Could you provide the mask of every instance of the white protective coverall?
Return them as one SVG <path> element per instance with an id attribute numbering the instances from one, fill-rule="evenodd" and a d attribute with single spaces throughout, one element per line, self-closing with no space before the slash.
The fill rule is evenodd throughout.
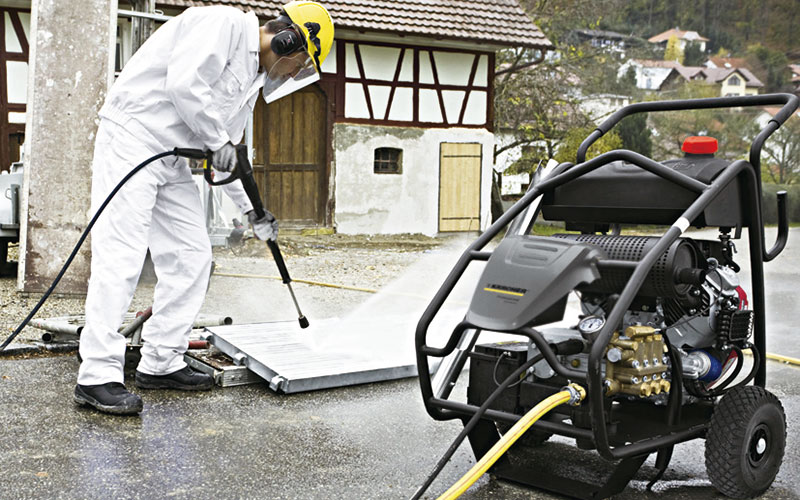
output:
<path id="1" fill-rule="evenodd" d="M 266 76 L 259 69 L 259 27 L 256 15 L 225 6 L 193 7 L 161 26 L 132 57 L 113 86 L 101 110 L 92 168 L 92 215 L 116 185 L 132 168 L 155 154 L 178 147 L 216 150 L 229 141 L 238 144 Z M 78 385 L 95 385 L 122 381 L 126 340 L 117 332 L 131 301 L 149 247 L 158 279 L 154 294 L 153 315 L 144 325 L 142 356 L 137 370 L 149 375 L 164 375 L 181 369 L 191 327 L 203 303 L 210 272 L 211 248 L 204 222 L 199 194 L 185 159 L 167 157 L 144 168 L 127 182 L 100 216 L 92 232 L 92 260 L 86 307 L 86 325 L 81 335 L 80 352 L 83 361 L 79 370 Z M 227 193 L 244 213 L 252 209 L 239 181 L 224 186 Z"/>

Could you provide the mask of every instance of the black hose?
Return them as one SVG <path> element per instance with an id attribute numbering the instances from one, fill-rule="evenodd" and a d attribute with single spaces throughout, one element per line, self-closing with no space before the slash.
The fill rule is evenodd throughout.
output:
<path id="1" fill-rule="evenodd" d="M 417 500 L 421 497 L 436 478 L 466 437 L 474 428 L 483 416 L 491 404 L 517 379 L 528 369 L 536 363 L 543 359 L 543 355 L 540 353 L 535 356 L 524 363 L 513 372 L 490 394 L 486 400 L 464 426 L 461 432 L 451 444 L 447 450 L 438 462 L 423 484 L 414 494 L 410 500 Z"/>
<path id="2" fill-rule="evenodd" d="M 702 398 L 711 399 L 718 397 L 731 390 L 748 384 L 756 375 L 760 366 L 759 352 L 755 346 L 751 344 L 745 347 L 752 350 L 754 358 L 754 363 L 748 376 L 734 386 L 727 387 L 739 374 L 744 365 L 744 356 L 741 349 L 736 346 L 732 348 L 736 351 L 738 360 L 733 374 L 727 378 L 725 382 L 718 387 L 708 391 L 699 380 L 695 380 L 693 385 L 687 384 L 687 388 L 692 395 Z"/>
<path id="3" fill-rule="evenodd" d="M 736 346 L 731 346 L 733 351 L 737 353 L 737 362 L 733 372 L 718 386 L 712 389 L 712 391 L 720 392 L 726 388 L 731 383 L 737 378 L 742 369 L 744 365 L 744 357 L 742 352 L 740 348 Z"/>
<path id="4" fill-rule="evenodd" d="M 723 387 L 718 390 L 717 389 L 710 391 L 712 397 L 720 396 L 725 392 L 747 385 L 756 375 L 760 366 L 760 359 L 759 352 L 754 345 L 750 345 L 749 347 L 753 353 L 754 363 L 748 376 L 734 386 L 728 387 Z M 742 351 L 736 346 L 737 353 L 740 357 L 742 366 L 744 363 L 744 357 Z M 729 378 L 730 381 L 733 378 Z"/>
<path id="5" fill-rule="evenodd" d="M 7 339 L 0 346 L 2 352 L 25 327 L 38 311 L 54 290 L 71 264 L 98 218 L 111 200 L 128 180 L 139 171 L 150 163 L 166 156 L 179 155 L 181 150 L 176 150 L 160 153 L 149 158 L 131 170 L 117 185 L 111 192 L 97 211 L 82 234 L 73 250 L 51 285 L 36 305 L 27 316 Z"/>

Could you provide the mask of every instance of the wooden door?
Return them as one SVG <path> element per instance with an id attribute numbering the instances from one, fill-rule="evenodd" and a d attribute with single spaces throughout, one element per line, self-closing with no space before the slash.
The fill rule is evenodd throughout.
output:
<path id="1" fill-rule="evenodd" d="M 327 138 L 327 98 L 315 84 L 267 105 L 259 98 L 254 117 L 254 170 L 265 207 L 277 217 L 283 227 L 298 227 L 319 226 L 325 224 L 325 208 L 328 197 L 328 178 L 326 164 Z"/>
<path id="2" fill-rule="evenodd" d="M 480 227 L 481 144 L 442 143 L 440 151 L 440 185 L 439 208 L 439 231 L 447 232 L 452 231 L 478 231 Z"/>

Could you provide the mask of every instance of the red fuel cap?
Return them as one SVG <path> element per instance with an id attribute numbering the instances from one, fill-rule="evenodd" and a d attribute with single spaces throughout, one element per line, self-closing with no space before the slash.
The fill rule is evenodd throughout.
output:
<path id="1" fill-rule="evenodd" d="M 718 142 L 715 138 L 706 136 L 693 136 L 686 138 L 682 145 L 682 151 L 689 154 L 712 154 L 718 151 Z"/>

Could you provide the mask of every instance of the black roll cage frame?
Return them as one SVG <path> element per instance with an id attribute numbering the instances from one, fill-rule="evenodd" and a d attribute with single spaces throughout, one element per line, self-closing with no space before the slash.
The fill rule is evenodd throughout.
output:
<path id="1" fill-rule="evenodd" d="M 591 413 L 591 430 L 561 422 L 540 420 L 533 425 L 539 430 L 571 437 L 591 440 L 602 457 L 608 460 L 618 460 L 640 456 L 675 444 L 702 436 L 708 424 L 682 426 L 672 417 L 673 431 L 612 448 L 610 443 L 604 408 L 604 389 L 600 370 L 603 352 L 654 264 L 669 247 L 737 176 L 742 181 L 739 193 L 743 209 L 742 224 L 748 228 L 752 283 L 752 308 L 754 312 L 754 354 L 759 362 L 754 384 L 763 387 L 766 382 L 766 334 L 763 263 L 773 260 L 785 247 L 788 237 L 788 222 L 785 192 L 778 192 L 778 236 L 772 248 L 767 251 L 764 241 L 764 229 L 761 211 L 761 189 L 760 156 L 763 143 L 799 108 L 800 98 L 791 94 L 767 94 L 763 95 L 648 102 L 638 103 L 621 108 L 594 130 L 580 145 L 576 164 L 560 163 L 550 176 L 532 188 L 465 250 L 420 318 L 416 329 L 415 344 L 420 385 L 426 410 L 435 420 L 448 420 L 473 416 L 478 406 L 451 401 L 448 397 L 480 332 L 478 327 L 463 320 L 455 329 L 443 348 L 427 346 L 427 332 L 432 321 L 471 262 L 488 260 L 492 253 L 482 250 L 503 228 L 511 223 L 541 195 L 613 161 L 628 162 L 694 192 L 699 195 L 639 262 L 601 260 L 596 263 L 600 269 L 626 267 L 633 271 L 591 347 L 587 372 L 574 371 L 558 363 L 556 354 L 539 332 L 530 327 L 503 332 L 527 337 L 534 343 L 552 369 L 559 375 L 587 385 L 587 398 Z M 625 117 L 636 113 L 759 106 L 782 105 L 781 109 L 758 134 L 751 145 L 748 161 L 736 160 L 707 185 L 631 150 L 613 150 L 586 161 L 586 153 L 590 146 Z M 444 358 L 452 354 L 458 345 L 466 339 L 470 329 L 476 330 L 468 348 L 459 352 L 455 365 L 459 368 L 449 373 L 445 384 L 434 394 L 428 357 Z M 484 414 L 487 419 L 510 423 L 516 422 L 521 416 L 491 409 Z M 667 411 L 672 415 L 680 415 L 680 388 L 670 393 Z M 674 366 L 677 356 L 671 351 Z"/>

